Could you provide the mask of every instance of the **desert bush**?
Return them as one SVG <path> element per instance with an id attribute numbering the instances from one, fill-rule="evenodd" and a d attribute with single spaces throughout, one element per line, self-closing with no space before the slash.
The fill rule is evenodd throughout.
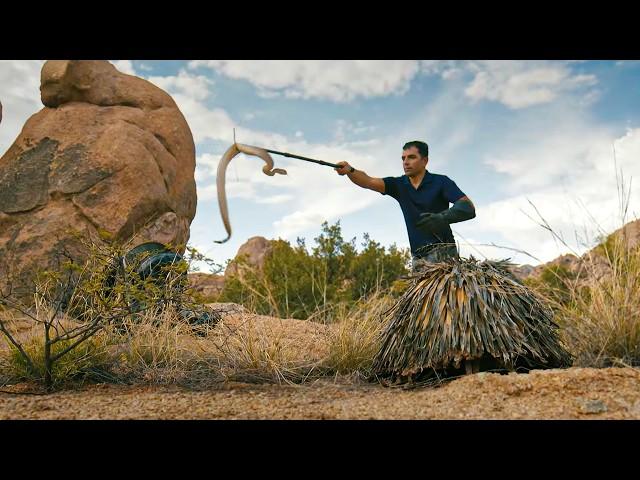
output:
<path id="1" fill-rule="evenodd" d="M 105 335 L 96 335 L 78 345 L 51 365 L 51 378 L 52 386 L 58 386 L 72 381 L 76 382 L 91 381 L 113 381 L 115 377 L 112 371 L 114 360 L 108 349 L 108 344 Z M 25 356 L 13 345 L 9 343 L 9 350 L 4 356 L 6 381 L 19 381 L 44 382 L 46 371 L 46 364 L 44 338 L 40 333 L 34 331 L 22 344 L 23 351 L 29 356 L 31 362 L 27 361 Z M 62 340 L 52 345 L 51 355 L 55 356 L 71 346 L 72 340 Z"/>
<path id="2" fill-rule="evenodd" d="M 103 232 L 99 232 L 100 239 L 73 233 L 85 250 L 85 259 L 81 264 L 63 250 L 59 252 L 59 268 L 41 271 L 35 277 L 34 305 L 26 305 L 8 295 L 0 297 L 0 331 L 10 346 L 10 368 L 17 377 L 43 381 L 47 389 L 51 389 L 66 376 L 76 379 L 85 360 L 90 363 L 99 363 L 104 359 L 96 345 L 102 345 L 96 335 L 105 333 L 105 328 L 122 330 L 129 323 L 137 321 L 148 311 L 164 311 L 177 304 L 184 315 L 197 320 L 202 309 L 189 294 L 185 277 L 190 264 L 184 260 L 158 266 L 154 275 L 146 275 L 139 270 L 149 251 L 135 258 L 124 255 L 131 245 L 114 243 Z M 20 338 L 12 328 L 11 318 L 16 312 L 33 323 L 34 330 L 28 339 Z M 203 312 L 209 320 L 215 321 L 215 316 Z M 79 365 L 79 372 L 69 368 L 73 364 Z M 38 330 L 41 338 L 33 337 Z"/>
<path id="3" fill-rule="evenodd" d="M 561 327 L 561 337 L 574 357 L 574 365 L 588 367 L 604 367 L 614 365 L 640 366 L 640 245 L 636 245 L 626 237 L 626 230 L 622 228 L 618 233 L 606 234 L 601 230 L 595 246 L 581 257 L 576 271 L 569 274 L 560 270 L 547 269 L 546 274 L 536 284 L 538 290 L 552 304 L 556 314 L 556 320 Z M 631 184 L 625 185 L 622 174 L 616 170 L 621 227 L 625 226 L 629 203 Z M 566 247 L 579 256 L 548 223 L 538 212 L 542 221 L 539 225 L 547 230 Z"/>
<path id="4" fill-rule="evenodd" d="M 565 341 L 576 358 L 575 365 L 601 367 L 619 364 L 640 365 L 640 250 L 631 247 L 621 238 L 606 241 L 606 247 L 594 251 L 590 259 L 584 262 L 583 270 L 577 279 L 569 281 L 568 301 L 556 302 L 557 320 L 561 326 Z"/>
<path id="5" fill-rule="evenodd" d="M 343 239 L 339 222 L 331 226 L 325 221 L 320 235 L 314 239 L 315 244 L 309 253 L 304 239 L 298 238 L 296 247 L 284 240 L 272 241 L 272 249 L 261 269 L 252 268 L 240 259 L 236 260 L 237 274 L 225 281 L 225 286 L 218 301 L 238 303 L 259 314 L 304 319 L 323 311 L 330 315 L 332 305 L 346 302 L 352 304 L 375 291 L 389 289 L 399 277 L 408 273 L 409 250 L 391 246 L 388 251 L 365 234 L 361 252 L 356 251 L 355 238 L 348 242 Z"/>

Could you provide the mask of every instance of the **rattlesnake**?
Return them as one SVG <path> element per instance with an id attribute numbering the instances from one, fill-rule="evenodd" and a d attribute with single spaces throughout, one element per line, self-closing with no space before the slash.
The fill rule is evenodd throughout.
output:
<path id="1" fill-rule="evenodd" d="M 225 190 L 225 175 L 227 166 L 234 157 L 241 153 L 256 156 L 264 160 L 266 164 L 262 170 L 267 176 L 274 176 L 276 173 L 286 175 L 286 170 L 278 168 L 274 168 L 274 161 L 268 152 L 264 149 L 258 147 L 236 143 L 234 143 L 223 155 L 218 166 L 216 184 L 217 182 L 218 201 L 223 222 L 228 236 L 223 240 L 214 242 L 219 243 L 223 243 L 229 240 L 231 236 L 231 228 L 228 213 L 228 209 Z"/>

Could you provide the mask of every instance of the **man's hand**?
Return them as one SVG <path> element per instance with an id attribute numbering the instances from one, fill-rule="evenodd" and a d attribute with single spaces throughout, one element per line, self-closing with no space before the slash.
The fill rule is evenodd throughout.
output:
<path id="1" fill-rule="evenodd" d="M 475 208 L 470 200 L 465 196 L 455 202 L 452 207 L 439 213 L 422 213 L 416 224 L 417 228 L 427 233 L 443 232 L 449 224 L 463 221 L 475 218 Z"/>
<path id="2" fill-rule="evenodd" d="M 432 234 L 436 234 L 444 231 L 449 224 L 446 220 L 441 213 L 422 213 L 419 219 L 416 223 L 416 227 L 420 230 L 426 233 Z"/>
<path id="3" fill-rule="evenodd" d="M 337 162 L 336 165 L 340 166 L 340 168 L 335 168 L 336 172 L 341 176 L 349 173 L 353 173 L 355 170 L 354 168 L 350 166 L 348 162 L 342 161 L 341 162 Z"/>

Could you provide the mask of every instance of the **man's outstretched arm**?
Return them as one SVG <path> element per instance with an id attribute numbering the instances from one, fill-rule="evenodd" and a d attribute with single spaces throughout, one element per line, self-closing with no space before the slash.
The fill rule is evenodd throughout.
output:
<path id="1" fill-rule="evenodd" d="M 376 191 L 380 193 L 385 193 L 385 185 L 382 178 L 371 177 L 363 171 L 357 170 L 352 167 L 345 161 L 335 163 L 341 167 L 336 169 L 336 172 L 340 175 L 347 175 L 350 180 L 357 185 L 364 188 Z"/>

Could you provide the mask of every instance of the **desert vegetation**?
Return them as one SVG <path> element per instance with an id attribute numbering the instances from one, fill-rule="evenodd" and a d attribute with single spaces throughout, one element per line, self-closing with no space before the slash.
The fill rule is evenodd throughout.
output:
<path id="1" fill-rule="evenodd" d="M 183 280 L 192 260 L 205 258 L 192 247 L 182 261 L 166 267 L 161 282 L 135 274 L 134 261 L 114 278 L 113 263 L 124 254 L 127 246 L 84 241 L 90 253 L 84 265 L 63 261 L 60 271 L 41 272 L 37 280 L 33 306 L 26 307 L 5 295 L 0 302 L 0 328 L 4 342 L 0 348 L 0 377 L 3 383 L 32 382 L 53 390 L 90 382 L 204 385 L 232 380 L 236 381 L 299 384 L 320 378 L 342 377 L 358 381 L 369 379 L 385 322 L 385 316 L 408 286 L 408 252 L 394 247 L 388 250 L 366 235 L 360 249 L 343 239 L 339 224 L 325 224 L 310 250 L 301 238 L 294 247 L 284 240 L 272 241 L 273 249 L 261 268 L 254 268 L 236 259 L 237 272 L 214 303 L 203 304 L 191 294 Z M 552 265 L 523 282 L 548 303 L 560 328 L 561 340 L 574 359 L 575 367 L 636 366 L 640 364 L 639 284 L 640 280 L 640 250 L 621 235 L 610 235 L 581 258 L 578 269 L 572 270 Z M 219 306 L 236 306 L 227 312 Z"/>

